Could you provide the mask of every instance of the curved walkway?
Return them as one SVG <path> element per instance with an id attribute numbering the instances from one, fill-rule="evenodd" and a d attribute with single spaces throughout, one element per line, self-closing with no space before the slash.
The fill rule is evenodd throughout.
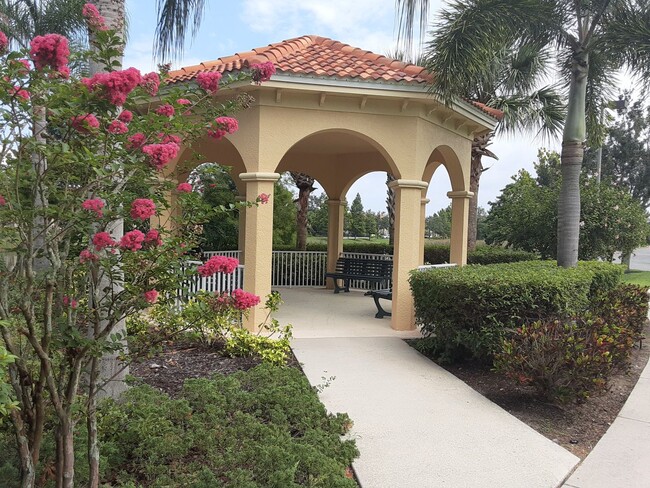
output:
<path id="1" fill-rule="evenodd" d="M 347 412 L 355 423 L 350 435 L 356 438 L 361 454 L 354 467 L 363 488 L 555 488 L 561 485 L 580 459 L 547 439 L 408 346 L 401 338 L 418 334 L 391 331 L 389 321 L 374 319 L 374 303 L 359 292 L 335 295 L 331 291 L 312 289 L 282 289 L 284 306 L 276 316 L 281 322 L 294 324 L 293 349 L 312 385 L 325 385 L 320 397 L 331 412 Z"/>

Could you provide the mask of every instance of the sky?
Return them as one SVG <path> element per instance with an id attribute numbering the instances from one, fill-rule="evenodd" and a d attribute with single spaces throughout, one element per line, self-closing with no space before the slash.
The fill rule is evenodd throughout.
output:
<path id="1" fill-rule="evenodd" d="M 206 0 L 207 6 L 202 26 L 193 41 L 189 39 L 182 59 L 174 63 L 174 68 L 200 63 L 294 37 L 311 34 L 327 37 L 364 49 L 383 54 L 395 50 L 395 0 L 241 0 L 233 2 Z M 518 134 L 514 136 L 498 136 L 490 149 L 499 157 L 498 161 L 484 158 L 484 166 L 489 167 L 483 174 L 480 182 L 479 205 L 488 208 L 488 201 L 494 201 L 502 189 L 520 169 L 532 170 L 539 147 L 559 149 L 560 140 L 542 140 L 529 134 Z M 152 71 L 155 66 L 152 57 L 152 46 L 156 21 L 156 0 L 126 0 L 129 19 L 129 38 L 125 53 L 125 66 L 134 66 L 143 71 Z M 350 189 L 346 199 L 351 203 L 357 192 L 361 194 L 365 209 L 385 211 L 386 186 L 384 173 L 371 173 L 358 180 Z M 428 216 L 451 202 L 445 195 L 451 188 L 446 171 L 442 167 L 432 177 L 427 196 L 431 201 L 427 207 Z M 434 20 L 443 3 L 439 0 L 431 0 L 430 22 Z"/>

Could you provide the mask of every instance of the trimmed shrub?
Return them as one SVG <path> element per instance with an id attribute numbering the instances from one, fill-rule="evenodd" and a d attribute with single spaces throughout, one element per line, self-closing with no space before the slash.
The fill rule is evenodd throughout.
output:
<path id="1" fill-rule="evenodd" d="M 211 487 L 287 487 L 324 486 L 334 488 L 355 488 L 356 482 L 345 476 L 346 468 L 359 453 L 351 440 L 341 441 L 340 437 L 351 425 L 349 418 L 344 414 L 330 415 L 319 401 L 315 392 L 296 368 L 274 367 L 263 364 L 249 371 L 207 379 L 188 380 L 178 398 L 172 398 L 147 386 L 138 386 L 126 392 L 119 403 L 108 401 L 100 410 L 100 433 L 103 453 L 104 479 L 111 481 L 111 486 L 131 486 L 160 487 L 174 486 Z"/>
<path id="2" fill-rule="evenodd" d="M 602 390 L 606 385 L 610 372 L 615 368 L 627 363 L 634 340 L 632 332 L 629 328 L 609 324 L 601 318 L 590 316 L 583 319 L 560 321 L 539 321 L 524 325 L 514 331 L 510 339 L 504 341 L 502 351 L 495 355 L 494 364 L 496 371 L 503 373 L 524 385 L 530 385 L 542 396 L 548 400 L 565 402 L 569 400 L 587 398 L 592 391 Z"/>
<path id="3" fill-rule="evenodd" d="M 610 289 L 621 276 L 622 270 L 620 266 L 604 263 L 582 263 L 577 268 L 567 269 L 558 267 L 554 261 L 529 261 L 524 262 L 455 268 L 435 269 L 411 274 L 410 281 L 415 303 L 416 320 L 424 335 L 433 338 L 429 345 L 436 359 L 448 362 L 466 358 L 490 360 L 494 353 L 498 352 L 503 339 L 516 327 L 536 321 L 549 321 L 573 316 L 587 310 L 590 298 L 596 293 Z"/>
<path id="4" fill-rule="evenodd" d="M 524 251 L 510 249 L 497 246 L 477 246 L 475 250 L 468 253 L 468 264 L 477 264 L 484 265 L 502 263 L 508 263 L 524 261 L 531 261 L 540 259 L 536 254 Z"/>
<path id="5" fill-rule="evenodd" d="M 630 329 L 638 340 L 641 336 L 648 317 L 648 288 L 631 284 L 622 283 L 614 288 L 598 293 L 594 298 L 592 309 L 594 315 L 601 318 L 607 323 Z"/>

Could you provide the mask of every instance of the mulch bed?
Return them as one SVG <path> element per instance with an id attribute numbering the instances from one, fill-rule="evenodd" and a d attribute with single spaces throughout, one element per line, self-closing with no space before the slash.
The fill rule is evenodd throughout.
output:
<path id="1" fill-rule="evenodd" d="M 228 375 L 238 371 L 246 371 L 260 364 L 260 359 L 252 357 L 228 357 L 223 354 L 223 347 L 219 342 L 212 345 L 205 345 L 194 343 L 170 343 L 165 345 L 159 354 L 131 366 L 130 371 L 131 375 L 160 390 L 172 396 L 180 392 L 185 380 L 195 378 L 209 378 L 216 374 Z M 300 367 L 298 361 L 291 355 L 288 364 L 295 367 Z"/>
<path id="2" fill-rule="evenodd" d="M 644 343 L 640 349 L 637 344 L 632 353 L 629 371 L 615 373 L 610 379 L 606 391 L 593 394 L 587 401 L 559 406 L 547 403 L 535 396 L 532 388 L 521 386 L 506 378 L 491 371 L 489 365 L 467 362 L 462 364 L 443 367 L 483 395 L 548 438 L 564 447 L 582 459 L 590 452 L 614 420 L 634 387 L 650 356 L 650 344 Z M 646 337 L 650 337 L 646 328 Z"/>

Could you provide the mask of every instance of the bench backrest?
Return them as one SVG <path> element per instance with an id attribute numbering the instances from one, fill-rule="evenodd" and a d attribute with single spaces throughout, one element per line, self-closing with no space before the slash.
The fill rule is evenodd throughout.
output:
<path id="1" fill-rule="evenodd" d="M 386 259 L 376 259 L 348 258 L 344 257 L 337 260 L 336 272 L 356 276 L 366 276 L 389 277 L 392 275 L 392 268 L 393 264 L 392 260 Z"/>

